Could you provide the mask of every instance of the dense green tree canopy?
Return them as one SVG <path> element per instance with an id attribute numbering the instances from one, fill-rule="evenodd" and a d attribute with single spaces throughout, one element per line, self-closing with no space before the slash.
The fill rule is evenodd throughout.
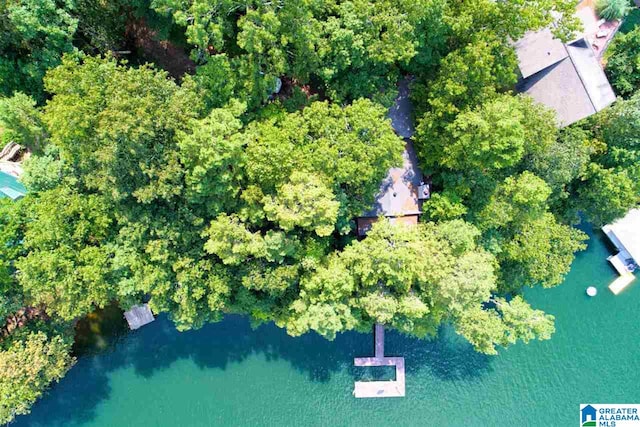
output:
<path id="1" fill-rule="evenodd" d="M 200 73 L 202 84 L 208 86 L 216 84 L 212 80 L 223 67 L 234 83 L 234 92 L 253 106 L 265 100 L 275 88 L 275 79 L 288 76 L 304 84 L 316 79 L 322 82 L 322 91 L 338 102 L 371 95 L 381 89 L 390 89 L 397 79 L 399 67 L 408 65 L 414 57 L 424 66 L 431 66 L 443 46 L 446 30 L 442 22 L 445 1 L 439 0 L 388 0 L 372 2 L 363 0 L 318 2 L 310 1 L 273 3 L 258 1 L 241 2 L 225 0 L 153 0 L 152 5 L 156 11 L 172 15 L 176 23 L 185 27 L 188 41 L 195 46 L 193 57 L 207 69 Z"/>
<path id="2" fill-rule="evenodd" d="M 58 335 L 49 337 L 43 332 L 29 333 L 23 340 L 16 340 L 7 348 L 0 348 L 0 424 L 8 423 L 17 415 L 29 413 L 30 407 L 43 392 L 51 382 L 60 380 L 70 368 L 74 361 L 69 354 L 71 341 Z"/>
<path id="3" fill-rule="evenodd" d="M 471 225 L 461 221 L 422 224 L 412 227 L 380 221 L 373 226 L 366 239 L 351 244 L 342 251 L 329 257 L 327 262 L 302 278 L 300 296 L 291 305 L 291 317 L 284 323 L 289 332 L 298 335 L 312 329 L 332 339 L 338 331 L 351 329 L 368 330 L 373 323 L 384 323 L 406 333 L 422 337 L 435 335 L 441 322 L 451 320 L 460 332 L 480 351 L 494 354 L 496 345 L 506 345 L 520 339 L 547 338 L 553 330 L 552 318 L 530 308 L 519 298 L 511 302 L 500 299 L 494 301 L 493 294 L 497 289 L 493 256 L 477 245 L 479 231 Z M 485 337 L 485 331 L 469 329 L 470 313 L 484 313 L 483 305 L 496 302 L 497 308 L 488 311 L 501 331 L 500 335 Z"/>
<path id="4" fill-rule="evenodd" d="M 0 319 L 30 309 L 43 316 L 16 329 L 0 344 L 0 423 L 26 411 L 49 383 L 60 378 L 72 363 L 68 330 L 75 320 L 115 300 L 124 309 L 145 300 L 155 313 L 167 313 L 180 330 L 198 328 L 229 313 L 247 314 L 253 323 L 273 322 L 294 336 L 314 331 L 329 339 L 347 330 L 368 331 L 375 322 L 417 337 L 433 337 L 448 322 L 480 352 L 490 354 L 519 340 L 548 339 L 554 331 L 553 317 L 529 306 L 520 293 L 523 287 L 559 285 L 587 236 L 568 225 L 580 213 L 595 225 L 616 218 L 638 202 L 640 173 L 638 97 L 633 96 L 588 121 L 558 132 L 554 115 L 528 98 L 511 94 L 517 79 L 517 59 L 511 43 L 526 32 L 554 25 L 554 31 L 566 40 L 577 27 L 571 0 L 494 1 L 490 0 L 311 0 L 278 2 L 222 0 L 8 0 L 0 3 L 0 141 L 19 143 L 31 152 L 21 179 L 30 194 L 15 203 L 0 199 Z M 402 165 L 405 142 L 394 133 L 386 114 L 400 78 L 410 79 L 417 131 L 414 140 L 419 161 L 431 179 L 433 193 L 419 225 L 411 228 L 380 218 L 366 238 L 356 240 L 354 219 L 370 208 L 388 169 Z M 196 63 L 193 75 L 164 71 L 146 62 L 149 49 L 167 57 L 161 64 Z"/>
<path id="5" fill-rule="evenodd" d="M 71 14 L 74 3 L 70 0 L 11 0 L 0 3 L 0 31 L 2 35 L 0 42 L 0 94 L 11 95 L 16 91 L 27 91 L 38 98 L 42 97 L 42 80 L 47 70 L 59 64 L 62 53 L 73 51 L 72 40 L 78 22 Z"/>
<path id="6" fill-rule="evenodd" d="M 570 188 L 573 197 L 568 204 L 571 212 L 582 212 L 588 220 L 596 225 L 603 225 L 623 216 L 628 210 L 637 205 L 640 200 L 640 140 L 637 135 L 640 128 L 640 97 L 636 94 L 629 99 L 618 102 L 595 117 L 587 135 L 597 141 L 592 152 L 591 160 Z"/>
<path id="7" fill-rule="evenodd" d="M 633 94 L 640 86 L 640 27 L 635 29 L 626 34 L 617 34 L 607 51 L 606 66 L 606 71 L 612 85 L 618 94 L 625 97 Z"/>

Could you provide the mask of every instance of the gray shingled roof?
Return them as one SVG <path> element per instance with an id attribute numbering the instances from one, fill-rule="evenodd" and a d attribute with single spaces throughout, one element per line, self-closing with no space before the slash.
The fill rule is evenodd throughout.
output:
<path id="1" fill-rule="evenodd" d="M 418 196 L 418 189 L 423 179 L 423 175 L 418 166 L 418 161 L 410 138 L 414 132 L 412 117 L 412 106 L 409 97 L 409 79 L 404 79 L 399 84 L 399 93 L 394 104 L 390 109 L 388 115 L 397 134 L 406 140 L 406 148 L 403 154 L 403 164 L 399 167 L 390 169 L 387 176 L 381 184 L 379 192 L 371 209 L 363 214 L 364 217 L 415 215 L 420 213 L 420 206 Z"/>
<path id="2" fill-rule="evenodd" d="M 517 91 L 526 93 L 539 102 L 556 111 L 559 125 L 566 126 L 591 115 L 601 110 L 615 101 L 616 97 L 593 51 L 584 39 L 580 39 L 568 45 L 564 45 L 557 40 L 535 33 L 530 33 L 520 42 L 516 43 L 519 58 L 524 58 L 520 65 L 523 76 L 517 87 Z M 550 61 L 542 55 L 534 55 L 531 51 L 546 52 L 550 49 L 554 52 L 552 56 L 554 60 L 563 56 L 557 50 L 559 42 L 566 55 L 561 59 L 546 66 Z M 536 68 L 540 69 L 532 75 L 524 76 Z"/>
<path id="3" fill-rule="evenodd" d="M 546 29 L 536 32 L 529 32 L 521 39 L 514 44 L 518 59 L 520 70 L 523 78 L 527 78 L 532 75 L 568 57 L 568 53 L 563 44 L 560 40 L 554 38 L 550 29 Z"/>

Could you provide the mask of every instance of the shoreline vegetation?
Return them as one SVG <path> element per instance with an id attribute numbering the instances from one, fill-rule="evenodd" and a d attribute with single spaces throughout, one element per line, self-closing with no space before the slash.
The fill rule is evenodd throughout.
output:
<path id="1" fill-rule="evenodd" d="M 19 201 L 0 200 L 0 318 L 7 318 L 31 306 L 47 313 L 15 329 L 0 341 L 0 425 L 25 412 L 52 382 L 59 380 L 73 364 L 74 325 L 77 348 L 107 345 L 83 340 L 84 331 L 103 328 L 100 315 L 115 319 L 115 300 L 123 310 L 146 299 L 155 313 L 166 313 L 178 330 L 196 329 L 229 313 L 246 315 L 254 325 L 271 322 L 296 337 L 313 330 L 329 340 L 345 330 L 369 331 L 375 322 L 419 339 L 436 336 L 439 325 L 449 324 L 481 353 L 492 354 L 516 342 L 549 339 L 555 329 L 553 317 L 529 305 L 521 293 L 525 287 L 557 287 L 568 272 L 575 253 L 585 248 L 586 234 L 575 228 L 579 215 L 597 227 L 620 216 L 637 203 L 640 195 L 640 95 L 632 95 L 584 121 L 558 130 L 553 112 L 514 92 L 518 64 L 510 41 L 555 22 L 555 35 L 567 40 L 578 27 L 572 0 L 540 0 L 521 2 L 418 0 L 283 2 L 196 0 L 38 1 L 16 0 L 0 5 L 0 26 L 6 35 L 0 43 L 0 141 L 20 144 L 31 152 L 21 179 L 29 193 Z M 397 94 L 396 82 L 411 74 L 411 97 L 415 110 L 416 133 L 413 140 L 420 165 L 434 185 L 417 228 L 379 220 L 363 240 L 355 238 L 354 219 L 370 207 L 387 171 L 401 163 L 405 143 L 394 131 L 386 114 Z M 145 25 L 132 32 L 134 22 Z"/>

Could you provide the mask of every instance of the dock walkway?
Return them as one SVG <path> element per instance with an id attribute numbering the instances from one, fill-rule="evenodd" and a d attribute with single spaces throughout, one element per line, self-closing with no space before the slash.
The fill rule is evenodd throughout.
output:
<path id="1" fill-rule="evenodd" d="M 375 324 L 375 357 L 354 358 L 354 366 L 361 367 L 370 367 L 395 366 L 395 380 L 391 381 L 361 381 L 355 382 L 354 394 L 356 398 L 405 397 L 405 365 L 404 358 L 400 357 L 384 357 L 384 329 L 383 325 Z"/>

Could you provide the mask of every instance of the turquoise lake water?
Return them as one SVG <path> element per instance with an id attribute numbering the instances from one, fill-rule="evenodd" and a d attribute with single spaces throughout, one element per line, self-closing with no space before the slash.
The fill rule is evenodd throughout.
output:
<path id="1" fill-rule="evenodd" d="M 116 345 L 99 355 L 81 358 L 68 375 L 34 406 L 32 415 L 19 417 L 14 426 L 425 426 L 514 426 L 523 425 L 566 426 L 579 425 L 579 403 L 640 403 L 640 327 L 640 283 L 636 283 L 616 297 L 606 288 L 616 274 L 606 261 L 609 251 L 599 233 L 590 239 L 588 250 L 579 254 L 564 285 L 550 290 L 531 289 L 526 296 L 532 305 L 556 316 L 556 332 L 550 341 L 516 345 L 493 357 L 479 355 L 447 328 L 432 342 L 410 339 L 388 331 L 386 338 L 386 354 L 405 356 L 407 370 L 406 399 L 354 399 L 352 393 L 354 379 L 367 375 L 352 366 L 353 357 L 373 354 L 372 335 L 345 333 L 331 343 L 315 335 L 293 338 L 271 324 L 253 331 L 245 319 L 235 316 L 197 331 L 178 333 L 163 316 L 152 324 L 119 339 Z M 584 290 L 591 284 L 600 290 L 596 298 L 587 298 Z"/>

